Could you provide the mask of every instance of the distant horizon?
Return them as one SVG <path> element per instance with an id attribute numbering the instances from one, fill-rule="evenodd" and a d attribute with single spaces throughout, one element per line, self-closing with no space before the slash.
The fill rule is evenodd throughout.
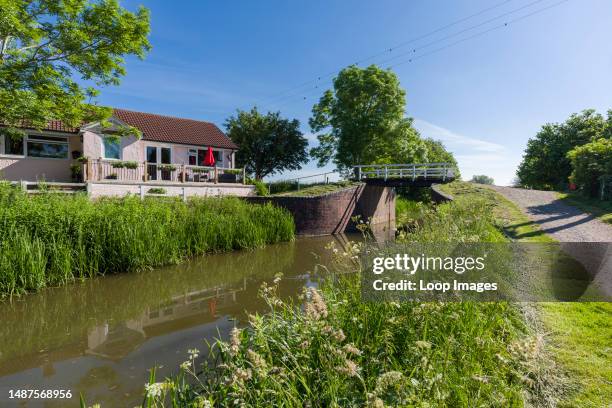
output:
<path id="1" fill-rule="evenodd" d="M 468 3 L 447 0 L 436 4 L 390 0 L 373 4 L 367 1 L 287 3 L 275 0 L 260 4 L 184 2 L 180 8 L 160 0 L 126 0 L 121 5 L 133 11 L 141 3 L 151 10 L 151 53 L 142 61 L 130 57 L 126 64 L 127 74 L 120 86 L 103 88 L 98 103 L 130 110 L 209 121 L 224 129 L 224 121 L 238 109 L 247 110 L 256 105 L 262 111 L 280 111 L 284 117 L 297 119 L 312 148 L 317 142 L 308 125 L 310 110 L 339 70 L 362 59 L 361 67 L 375 63 L 384 68 L 391 65 L 407 95 L 406 116 L 415 118 L 414 127 L 425 137 L 441 140 L 456 157 L 464 180 L 481 173 L 492 177 L 497 185 L 511 185 L 528 139 L 534 137 L 544 123 L 565 121 L 571 114 L 590 108 L 602 113 L 611 108 L 612 70 L 612 29 L 606 17 L 612 15 L 612 1 L 511 0 L 495 3 L 479 0 Z M 333 170 L 331 165 L 320 168 L 311 160 L 301 171 L 275 175 L 269 179 L 286 179 Z"/>

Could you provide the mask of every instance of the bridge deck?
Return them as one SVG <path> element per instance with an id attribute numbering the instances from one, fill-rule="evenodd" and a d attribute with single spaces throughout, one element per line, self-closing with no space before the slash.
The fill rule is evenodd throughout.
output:
<path id="1" fill-rule="evenodd" d="M 390 186 L 404 186 L 408 185 L 421 186 L 430 185 L 436 183 L 446 183 L 452 181 L 455 177 L 453 165 L 449 163 L 428 163 L 422 164 L 413 163 L 409 164 L 393 164 L 371 165 L 360 165 L 354 166 L 355 179 L 370 184 Z"/>

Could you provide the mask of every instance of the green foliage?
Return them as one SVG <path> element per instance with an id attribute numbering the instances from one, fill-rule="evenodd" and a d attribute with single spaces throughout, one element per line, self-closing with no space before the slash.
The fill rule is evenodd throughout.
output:
<path id="1" fill-rule="evenodd" d="M 584 195 L 591 197 L 596 197 L 598 196 L 603 176 L 608 176 L 612 175 L 612 138 L 601 138 L 580 146 L 578 146 L 568 152 L 567 157 L 571 162 L 573 170 L 571 175 L 571 179 L 579 188 Z"/>
<path id="2" fill-rule="evenodd" d="M 361 293 L 359 261 L 355 261 L 362 248 L 350 243 L 346 248 L 330 248 L 338 255 L 334 263 L 325 267 L 334 275 L 322 282 L 322 290 L 307 288 L 299 303 L 283 302 L 277 296 L 277 286 L 262 286 L 261 295 L 269 307 L 268 314 L 251 316 L 247 329 L 234 329 L 228 342 L 214 343 L 208 359 L 200 365 L 193 357 L 182 364 L 180 374 L 160 383 L 150 377 L 146 396 L 149 406 L 206 406 L 205 400 L 212 406 L 422 406 L 458 407 L 463 406 L 522 407 L 528 390 L 536 393 L 541 384 L 533 362 L 538 358 L 535 338 L 526 334 L 517 309 L 505 302 L 476 303 L 472 302 L 423 303 L 415 302 L 363 302 Z M 474 242 L 505 239 L 494 227 L 490 206 L 462 199 L 459 203 L 441 204 L 438 213 L 431 211 L 427 215 L 430 226 L 404 238 L 421 242 L 457 241 Z"/>
<path id="3" fill-rule="evenodd" d="M 397 77 L 391 70 L 383 70 L 374 65 L 362 69 L 354 65 L 343 69 L 333 81 L 333 91 L 328 89 L 312 109 L 312 118 L 308 121 L 314 133 L 318 133 L 319 146 L 311 149 L 311 155 L 318 160 L 318 165 L 323 166 L 331 160 L 339 169 L 343 170 L 357 164 L 422 162 L 425 158 L 426 148 L 418 133 L 412 126 L 412 118 L 404 118 L 405 106 L 405 92 L 401 87 Z"/>
<path id="4" fill-rule="evenodd" d="M 494 183 L 494 179 L 488 176 L 484 175 L 474 175 L 470 181 L 470 182 L 480 184 L 493 185 Z"/>
<path id="5" fill-rule="evenodd" d="M 434 140 L 430 138 L 425 138 L 424 141 L 427 150 L 426 163 L 450 163 L 454 169 L 455 175 L 455 179 L 460 179 L 461 177 L 460 171 L 456 160 L 452 152 L 448 152 L 442 142 L 438 140 Z"/>
<path id="6" fill-rule="evenodd" d="M 146 192 L 149 194 L 166 194 L 166 189 L 159 187 L 153 187 L 155 188 L 151 188 Z"/>
<path id="7" fill-rule="evenodd" d="M 251 184 L 255 186 L 256 194 L 258 196 L 268 196 L 270 193 L 266 185 L 263 181 L 255 179 L 249 181 L 249 184 Z"/>
<path id="8" fill-rule="evenodd" d="M 155 266 L 179 262 L 185 258 L 210 252 L 257 247 L 270 243 L 292 240 L 294 232 L 293 221 L 287 211 L 268 205 L 250 205 L 237 198 L 194 198 L 185 203 L 177 199 L 146 199 L 142 201 L 137 196 L 120 199 L 104 199 L 93 202 L 83 195 L 42 194 L 31 196 L 5 183 L 0 185 L 0 297 L 39 289 L 48 285 L 59 285 L 76 279 L 111 273 L 140 270 Z"/>
<path id="9" fill-rule="evenodd" d="M 525 187 L 540 189 L 564 189 L 567 185 L 572 169 L 570 160 L 567 156 L 570 150 L 601 138 L 612 139 L 612 110 L 608 111 L 607 119 L 593 110 L 585 110 L 580 114 L 574 114 L 562 124 L 554 123 L 544 125 L 535 137 L 529 140 L 521 163 L 517 172 L 520 184 Z"/>
<path id="10" fill-rule="evenodd" d="M 134 161 L 112 161 L 110 165 L 114 168 L 116 168 L 137 169 L 138 167 L 138 162 Z"/>
<path id="11" fill-rule="evenodd" d="M 149 33 L 149 11 L 142 6 L 135 14 L 120 7 L 117 0 L 85 0 L 63 1 L 46 0 L 24 1 L 0 0 L 0 122 L 7 125 L 10 133 L 19 133 L 18 128 L 26 122 L 31 126 L 42 129 L 50 119 L 60 120 L 68 126 L 78 126 L 84 122 L 103 121 L 111 115 L 111 109 L 87 104 L 86 100 L 98 95 L 98 86 L 117 85 L 125 74 L 125 57 L 132 55 L 143 58 L 150 47 L 147 37 Z M 94 85 L 83 89 L 82 81 Z"/>
<path id="12" fill-rule="evenodd" d="M 259 180 L 268 175 L 272 175 L 283 170 L 298 170 L 302 168 L 302 164 L 307 162 L 308 158 L 306 150 L 308 142 L 300 130 L 300 122 L 296 119 L 292 120 L 281 118 L 280 112 L 269 112 L 264 116 L 254 107 L 248 112 L 239 110 L 236 116 L 229 117 L 225 124 L 227 135 L 240 147 L 236 154 L 236 160 L 239 167 L 245 167 L 247 172 Z"/>
<path id="13" fill-rule="evenodd" d="M 164 171 L 168 171 L 173 172 L 171 171 L 176 171 L 177 168 L 176 165 L 170 164 L 158 164 L 157 167 L 159 170 Z"/>

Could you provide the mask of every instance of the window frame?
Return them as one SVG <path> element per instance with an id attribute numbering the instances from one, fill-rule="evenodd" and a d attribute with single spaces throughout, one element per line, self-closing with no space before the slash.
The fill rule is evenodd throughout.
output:
<path id="1" fill-rule="evenodd" d="M 70 144 L 68 136 L 52 136 L 32 134 L 28 134 L 24 139 L 24 157 L 35 159 L 43 159 L 66 160 L 70 160 Z M 37 143 L 57 145 L 66 145 L 66 157 L 54 157 L 34 156 L 30 155 L 29 142 Z"/>
<path id="2" fill-rule="evenodd" d="M 27 140 L 27 135 L 23 137 L 22 152 L 23 153 L 19 154 L 7 153 L 6 150 L 7 146 L 6 139 L 10 137 L 7 135 L 0 135 L 0 155 L 1 157 L 12 158 L 25 158 L 26 156 L 25 152 L 26 148 Z"/>

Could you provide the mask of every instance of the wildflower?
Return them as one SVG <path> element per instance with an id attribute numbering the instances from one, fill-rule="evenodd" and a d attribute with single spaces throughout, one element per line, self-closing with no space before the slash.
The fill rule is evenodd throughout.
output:
<path id="1" fill-rule="evenodd" d="M 265 360 L 261 355 L 254 351 L 250 349 L 247 350 L 247 355 L 249 360 L 252 364 L 255 369 L 259 371 L 259 370 L 263 371 L 267 370 L 267 364 Z"/>
<path id="2" fill-rule="evenodd" d="M 343 333 L 342 329 L 338 329 L 340 330 L 335 331 L 332 336 L 333 336 L 334 340 L 338 341 L 336 342 L 341 342 L 345 340 L 346 338 L 345 334 Z"/>
<path id="3" fill-rule="evenodd" d="M 337 371 L 346 375 L 350 377 L 353 377 L 358 375 L 359 368 L 356 363 L 352 361 L 347 359 L 344 363 L 344 366 L 340 367 L 337 368 Z"/>
<path id="4" fill-rule="evenodd" d="M 162 383 L 146 383 L 145 386 L 146 395 L 150 397 L 156 398 L 160 397 L 164 389 L 164 384 Z"/>
<path id="5" fill-rule="evenodd" d="M 187 360 L 189 361 L 184 361 L 184 362 L 180 364 L 180 368 L 185 371 L 187 371 L 191 368 L 192 364 L 192 360 Z"/>
<path id="6" fill-rule="evenodd" d="M 234 381 L 241 382 L 247 381 L 251 379 L 252 377 L 252 373 L 251 369 L 249 369 L 237 368 L 234 373 Z"/>
<path id="7" fill-rule="evenodd" d="M 316 288 L 308 288 L 308 296 L 309 300 L 306 304 L 305 308 L 306 316 L 311 319 L 315 320 L 319 320 L 322 318 L 326 318 L 328 314 L 327 306 L 323 298 L 319 292 Z"/>
<path id="8" fill-rule="evenodd" d="M 384 394 L 386 390 L 402 386 L 404 381 L 404 376 L 401 372 L 395 371 L 390 371 L 383 374 L 377 379 L 374 393 L 376 395 L 380 395 Z"/>
<path id="9" fill-rule="evenodd" d="M 192 360 L 198 357 L 199 355 L 199 350 L 196 348 L 192 349 L 189 349 L 188 352 L 189 355 Z"/>
<path id="10" fill-rule="evenodd" d="M 231 332 L 230 343 L 230 353 L 233 357 L 235 355 L 239 352 L 241 343 L 240 336 L 241 332 L 239 328 L 234 327 Z"/>
<path id="11" fill-rule="evenodd" d="M 356 355 L 358 356 L 362 354 L 361 350 L 360 350 L 353 345 L 354 344 L 348 343 L 350 344 L 346 344 L 343 349 L 347 354 L 351 354 Z"/>
<path id="12" fill-rule="evenodd" d="M 415 343 L 417 347 L 418 348 L 423 349 L 427 349 L 431 348 L 431 343 L 426 341 L 416 341 Z"/>

